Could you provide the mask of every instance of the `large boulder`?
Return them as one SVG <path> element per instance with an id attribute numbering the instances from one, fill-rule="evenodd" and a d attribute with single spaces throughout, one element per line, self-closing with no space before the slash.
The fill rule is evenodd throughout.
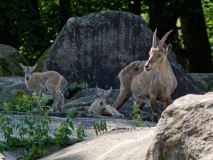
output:
<path id="1" fill-rule="evenodd" d="M 149 149 L 147 153 L 146 160 L 182 160 L 213 160 L 213 92 L 203 95 L 196 95 L 190 94 L 175 100 L 173 104 L 169 106 L 163 113 L 159 122 L 157 126 L 156 134 Z"/>
<path id="2" fill-rule="evenodd" d="M 26 86 L 24 82 L 24 77 L 0 77 L 0 108 L 3 101 L 10 100 L 11 100 L 12 96 L 12 94 L 19 90 L 23 90 L 27 92 L 27 90 Z"/>
<path id="3" fill-rule="evenodd" d="M 107 11 L 105 12 L 93 13 L 80 17 L 73 17 L 69 19 L 45 56 L 43 64 L 43 70 L 56 70 L 65 76 L 65 78 L 71 82 L 84 82 L 88 83 L 89 87 L 95 87 L 96 85 L 102 88 L 108 88 L 112 85 L 115 89 L 119 87 L 119 82 L 117 76 L 121 69 L 134 60 L 146 60 L 148 57 L 148 51 L 150 50 L 152 38 L 152 32 L 141 17 L 131 13 L 116 11 Z M 173 97 L 178 97 L 190 93 L 198 93 L 199 89 L 191 78 L 191 77 L 187 75 L 180 65 L 176 61 L 175 55 L 172 51 L 169 55 L 169 59 L 178 81 L 178 87 Z"/>
<path id="4" fill-rule="evenodd" d="M 96 145 L 93 149 L 94 149 L 101 145 L 102 146 L 102 150 L 106 150 L 110 148 L 106 148 L 102 145 L 103 143 L 103 139 L 106 139 L 108 135 L 108 137 L 120 138 L 123 137 L 122 139 L 119 139 L 115 141 L 113 139 L 109 139 L 108 142 L 105 142 L 105 146 L 110 147 L 109 144 L 112 143 L 116 144 L 117 141 L 121 144 L 126 144 L 122 142 L 125 138 L 126 135 L 126 142 L 129 144 L 136 147 L 141 144 L 140 142 L 144 143 L 144 139 L 148 143 L 153 136 L 156 124 L 151 122 L 143 122 L 143 126 L 144 128 L 140 130 L 136 129 L 135 123 L 131 120 L 121 119 L 108 118 L 106 117 L 101 119 L 106 121 L 107 127 L 107 131 L 106 136 L 103 136 L 103 138 L 98 138 L 94 129 L 94 123 L 100 121 L 100 119 L 98 118 L 75 118 L 73 122 L 75 128 L 80 125 L 84 126 L 85 135 L 85 139 L 96 139 L 90 141 L 101 143 Z M 0 158 L 4 156 L 6 160 L 16 160 L 23 156 L 24 152 L 22 148 L 17 148 L 19 149 L 15 149 L 2 152 L 2 156 L 0 153 Z M 59 127 L 61 123 L 65 121 L 65 118 L 51 117 L 50 128 L 50 135 L 54 135 L 53 134 L 58 127 Z M 26 115 L 13 115 L 11 114 L 12 121 L 14 125 L 21 122 L 19 121 L 24 118 L 25 118 Z M 145 146 L 142 153 L 138 153 L 138 155 L 145 155 L 145 153 L 147 149 L 147 145 L 143 145 Z M 76 138 L 76 132 L 72 132 L 74 133 L 69 136 L 70 140 Z M 4 140 L 4 135 L 2 131 L 0 129 L 0 141 Z M 56 152 L 56 151 L 61 148 L 56 147 L 55 154 L 58 155 L 62 151 Z M 85 142 L 77 144 L 76 145 L 84 146 L 83 144 L 87 143 L 89 141 L 85 141 Z M 50 153 L 53 152 L 53 150 L 51 150 L 51 146 L 48 147 L 50 148 L 47 148 Z M 92 150 L 90 150 L 91 145 L 89 148 L 85 146 L 88 150 L 88 152 L 92 153 Z M 109 132 L 117 133 L 117 135 L 113 136 L 115 134 L 108 134 L 107 135 L 108 131 Z M 114 152 L 119 149 L 119 147 L 114 147 Z M 14 131 L 14 136 L 18 136 L 17 133 L 19 132 Z M 132 137 L 132 139 L 127 140 L 127 137 Z M 138 139 L 134 137 L 134 135 L 138 137 Z M 99 153 L 101 156 L 101 149 Z M 144 135 L 141 137 L 142 133 Z M 116 132 L 120 132 L 122 133 L 118 133 Z M 141 150 L 140 148 L 137 150 Z M 69 153 L 68 151 L 67 149 L 67 153 Z M 122 147 L 126 148 L 125 146 Z M 137 140 L 139 139 L 140 141 Z"/>
<path id="5" fill-rule="evenodd" d="M 13 76 L 22 75 L 23 72 L 19 64 L 21 62 L 25 62 L 25 61 L 20 55 L 17 50 L 13 47 L 8 45 L 0 44 L 0 76 Z"/>
<path id="6" fill-rule="evenodd" d="M 146 129 L 130 131 L 120 132 L 113 132 L 109 134 L 106 134 L 97 138 L 79 143 L 77 144 L 61 150 L 49 156 L 42 159 L 43 160 L 57 160 L 61 159 L 72 160 L 131 160 L 143 160 L 145 157 L 146 152 L 149 144 L 154 134 L 154 128 L 146 128 Z"/>

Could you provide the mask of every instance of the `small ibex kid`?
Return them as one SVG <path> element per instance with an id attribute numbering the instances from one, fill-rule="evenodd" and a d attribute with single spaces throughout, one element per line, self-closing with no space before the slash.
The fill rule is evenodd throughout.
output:
<path id="1" fill-rule="evenodd" d="M 115 117 L 124 117 L 124 115 L 118 112 L 116 109 L 109 105 L 107 105 L 107 101 L 108 97 L 110 94 L 112 90 L 112 86 L 109 90 L 104 90 L 96 87 L 97 91 L 97 97 L 98 97 L 91 105 L 89 109 L 89 113 L 95 114 L 98 115 L 107 115 Z"/>
<path id="2" fill-rule="evenodd" d="M 52 106 L 52 108 L 48 111 L 52 112 L 59 108 L 58 107 L 60 104 L 60 110 L 63 110 L 64 104 L 64 96 L 62 92 L 61 91 L 61 86 L 62 84 L 66 84 L 66 81 L 64 77 L 57 72 L 55 71 L 38 72 L 34 72 L 37 67 L 37 64 L 31 67 L 32 66 L 24 66 L 21 62 L 20 65 L 23 70 L 24 70 L 25 76 L 25 83 L 28 90 L 31 91 L 35 92 L 37 95 L 41 96 L 43 90 L 47 89 L 54 99 Z"/>

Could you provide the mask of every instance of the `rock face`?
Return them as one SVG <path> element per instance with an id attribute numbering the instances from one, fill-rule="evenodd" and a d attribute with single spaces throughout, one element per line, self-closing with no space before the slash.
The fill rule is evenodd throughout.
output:
<path id="1" fill-rule="evenodd" d="M 194 95 L 190 94 L 175 100 L 173 104 L 168 107 L 163 113 L 161 118 L 157 126 L 156 134 L 149 149 L 147 153 L 146 160 L 174 160 L 178 159 L 183 160 L 213 160 L 213 92 L 209 93 L 205 95 Z"/>
<path id="2" fill-rule="evenodd" d="M 213 73 L 190 73 L 190 75 L 199 86 L 205 91 L 209 91 L 213 90 Z"/>
<path id="3" fill-rule="evenodd" d="M 1 106 L 2 101 L 7 100 L 9 100 L 11 97 L 12 93 L 16 91 L 17 90 L 23 90 L 27 91 L 27 89 L 24 82 L 24 77 L 0 77 L 0 106 Z"/>
<path id="4" fill-rule="evenodd" d="M 47 58 L 44 59 L 43 68 L 45 70 L 56 70 L 65 76 L 65 78 L 71 82 L 84 82 L 88 83 L 89 87 L 93 87 L 97 86 L 106 89 L 111 87 L 115 88 L 119 88 L 119 82 L 117 76 L 121 69 L 134 60 L 144 60 L 148 59 L 148 53 L 151 46 L 152 36 L 152 32 L 141 17 L 127 12 L 111 11 L 106 11 L 108 12 L 93 13 L 80 17 L 73 17 L 69 19 L 48 52 Z M 191 78 L 185 73 L 181 66 L 177 64 L 174 53 L 171 51 L 169 58 L 173 69 L 177 77 L 179 85 L 173 97 L 178 97 L 190 93 L 195 93 L 199 92 L 199 88 L 195 84 Z"/>
<path id="5" fill-rule="evenodd" d="M 132 138 L 128 142 L 127 140 L 125 141 L 129 144 L 135 144 L 135 146 L 141 144 L 140 142 L 143 140 L 142 144 L 143 146 L 144 140 L 148 143 L 153 136 L 153 133 L 155 129 L 156 124 L 154 123 L 144 121 L 143 124 L 143 129 L 138 131 L 133 121 L 124 119 L 117 119 L 106 117 L 101 119 L 105 119 L 107 126 L 107 132 L 122 132 L 120 133 L 115 135 L 111 134 L 110 133 L 108 137 L 120 138 L 123 132 L 127 139 L 127 136 Z M 91 140 L 93 144 L 95 141 L 101 144 L 94 146 L 94 149 L 98 147 L 99 146 L 103 146 L 102 150 L 106 150 L 103 145 L 100 145 L 103 143 L 102 139 L 107 139 L 107 136 L 103 135 L 106 138 L 100 138 L 96 136 L 93 124 L 101 120 L 98 118 L 76 118 L 73 122 L 75 127 L 76 127 L 83 124 L 87 142 L 79 143 L 80 146 L 84 144 L 89 141 L 91 141 L 88 139 L 93 139 L 97 138 L 97 140 Z M 4 156 L 6 160 L 16 160 L 24 154 L 24 152 L 21 147 L 20 149 L 16 149 L 2 152 L 2 156 L 0 153 L 0 158 Z M 66 118 L 51 117 L 50 132 L 51 136 L 55 131 L 65 119 Z M 21 119 L 25 117 L 25 115 L 10 115 L 14 124 L 18 123 Z M 107 143 L 109 148 L 109 143 L 116 143 L 119 139 L 118 140 L 109 139 Z M 4 135 L 2 131 L 0 131 L 0 140 L 4 140 Z M 73 132 L 70 136 L 71 139 L 76 138 L 76 132 Z M 142 152 L 138 153 L 144 155 L 147 149 L 147 145 L 146 145 Z M 91 150 L 86 144 L 85 149 L 87 148 L 88 152 L 93 150 Z M 59 156 L 60 155 L 61 151 L 60 151 L 55 153 Z M 17 132 L 15 131 L 13 136 L 17 136 Z M 119 149 L 118 147 L 114 147 L 115 151 Z M 125 139 L 123 136 L 120 140 L 121 140 Z M 134 135 L 138 137 L 132 137 L 130 135 L 134 136 Z M 125 143 L 121 141 L 121 142 L 118 143 Z M 143 134 L 142 138 L 141 134 Z M 78 159 L 74 159 L 72 160 L 76 160 Z M 69 154 L 68 149 L 67 151 Z M 140 141 L 137 140 L 140 139 Z M 141 150 L 140 147 L 139 150 Z M 50 152 L 52 152 L 51 149 Z M 101 154 L 101 152 L 98 153 Z M 94 159 L 89 159 L 92 160 Z"/>
<path id="6" fill-rule="evenodd" d="M 75 95 L 75 99 L 71 100 L 67 100 L 65 104 L 65 111 L 68 112 L 71 110 L 79 117 L 89 117 L 92 115 L 88 115 L 87 116 L 89 107 L 97 98 L 96 96 L 97 90 L 96 88 L 87 88 L 89 89 L 84 89 L 80 91 Z M 125 117 L 131 118 L 132 111 L 132 107 L 134 102 L 134 98 L 130 97 L 129 99 L 119 111 L 125 115 Z M 147 105 L 146 104 L 141 112 L 142 119 L 145 120 L 151 121 L 152 119 L 152 114 L 151 107 Z M 113 89 L 110 95 L 109 96 L 107 104 L 108 104 L 112 105 L 116 99 L 119 93 L 119 89 Z M 162 106 L 159 106 L 160 111 L 162 111 Z"/>
<path id="7" fill-rule="evenodd" d="M 23 72 L 19 65 L 20 62 L 25 62 L 25 61 L 18 53 L 17 49 L 16 49 L 13 47 L 8 45 L 0 44 L 0 76 L 13 76 L 22 75 L 22 71 Z"/>
<path id="8" fill-rule="evenodd" d="M 51 155 L 47 157 L 42 159 L 43 160 L 57 160 L 61 159 L 65 160 L 131 160 L 129 159 L 136 160 L 142 160 L 145 158 L 145 154 L 147 150 L 148 145 L 150 142 L 154 134 L 154 129 L 152 128 L 146 128 L 146 129 L 130 131 L 120 132 L 113 132 L 109 134 L 106 134 L 94 139 L 82 142 L 64 149 Z"/>

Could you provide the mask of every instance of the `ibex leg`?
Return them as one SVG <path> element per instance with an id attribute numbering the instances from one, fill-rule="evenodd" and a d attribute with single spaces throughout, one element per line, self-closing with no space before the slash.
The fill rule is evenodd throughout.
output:
<path id="1" fill-rule="evenodd" d="M 157 109 L 157 101 L 156 96 L 151 96 L 150 99 L 150 103 L 152 111 L 153 120 L 154 122 L 158 122 L 158 118 Z"/>
<path id="2" fill-rule="evenodd" d="M 131 94 L 129 90 L 120 90 L 120 93 L 113 105 L 113 107 L 117 109 L 118 111 L 128 99 L 130 95 Z"/>

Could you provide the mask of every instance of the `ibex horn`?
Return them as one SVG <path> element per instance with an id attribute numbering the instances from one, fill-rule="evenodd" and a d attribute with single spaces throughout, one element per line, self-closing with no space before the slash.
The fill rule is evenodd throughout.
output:
<path id="1" fill-rule="evenodd" d="M 167 32 L 162 38 L 159 43 L 159 47 L 162 47 L 163 48 L 166 40 L 168 36 L 173 30 L 171 30 Z"/>
<path id="2" fill-rule="evenodd" d="M 157 34 L 156 36 L 157 32 L 157 28 L 156 28 L 153 34 L 152 47 L 155 48 L 157 47 Z"/>

